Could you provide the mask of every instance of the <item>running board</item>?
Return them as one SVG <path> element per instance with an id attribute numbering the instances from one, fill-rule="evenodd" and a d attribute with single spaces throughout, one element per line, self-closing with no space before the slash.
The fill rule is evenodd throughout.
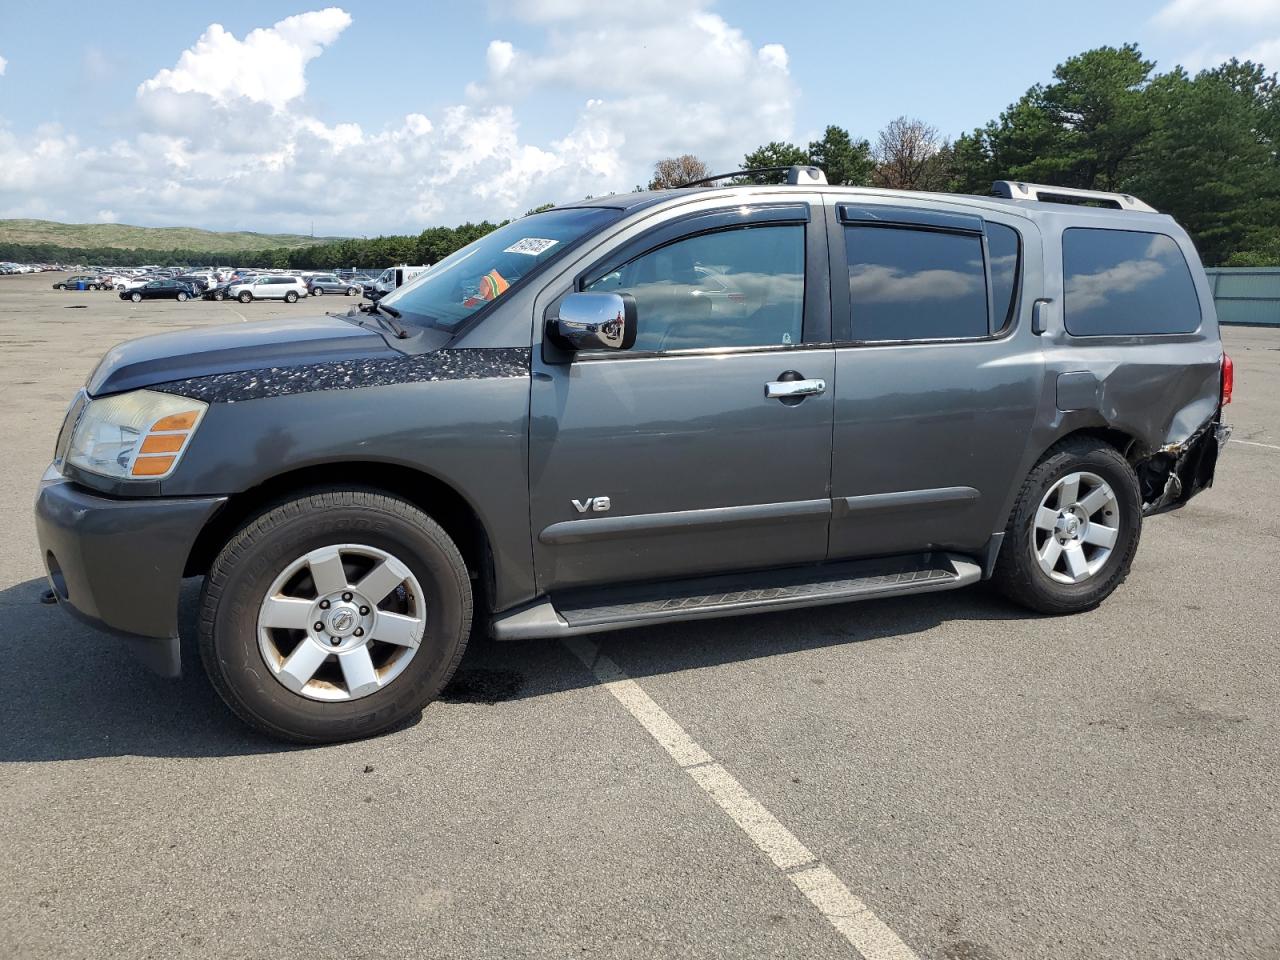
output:
<path id="1" fill-rule="evenodd" d="M 491 623 L 491 635 L 498 640 L 556 638 L 686 620 L 739 615 L 953 589 L 981 580 L 982 567 L 970 559 L 950 554 L 927 554 L 918 556 L 842 562 L 787 569 L 722 575 L 664 583 L 559 592 L 521 609 L 496 616 Z"/>

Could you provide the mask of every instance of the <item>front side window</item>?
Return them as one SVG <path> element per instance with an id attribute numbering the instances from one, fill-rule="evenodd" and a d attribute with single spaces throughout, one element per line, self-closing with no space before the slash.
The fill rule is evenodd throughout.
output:
<path id="1" fill-rule="evenodd" d="M 617 219 L 621 211 L 603 208 L 567 208 L 523 217 L 491 232 L 440 261 L 386 296 L 381 303 L 398 311 L 405 322 L 451 334 L 489 304 L 507 295 L 537 268 L 558 257 L 573 244 Z M 382 280 L 394 280 L 393 268 L 383 272 Z"/>
<path id="2" fill-rule="evenodd" d="M 1090 228 L 1070 228 L 1063 232 L 1064 292 L 1064 314 L 1066 329 L 1072 336 L 1171 334 L 1193 332 L 1200 326 L 1200 305 L 1187 263 L 1175 242 L 1164 234 Z"/>
<path id="3" fill-rule="evenodd" d="M 976 338 L 988 335 L 988 306 L 982 242 L 979 235 L 882 226 L 848 226 L 845 230 L 853 340 L 867 342 Z"/>
<path id="4" fill-rule="evenodd" d="M 648 252 L 609 273 L 590 280 L 583 288 L 589 291 L 630 293 L 636 300 L 638 335 L 634 351 L 664 351 L 704 348 L 787 345 L 801 342 L 803 329 L 805 226 L 797 224 L 742 227 L 685 238 Z"/>

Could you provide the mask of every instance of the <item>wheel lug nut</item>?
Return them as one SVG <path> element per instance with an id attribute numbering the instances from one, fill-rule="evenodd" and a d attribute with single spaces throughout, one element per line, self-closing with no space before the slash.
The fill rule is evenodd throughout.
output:
<path id="1" fill-rule="evenodd" d="M 324 628 L 324 623 L 318 621 L 314 624 L 314 628 L 316 632 L 323 632 Z"/>
<path id="2" fill-rule="evenodd" d="M 342 601 L 349 602 L 353 599 L 353 594 L 349 592 L 342 593 Z"/>
<path id="3" fill-rule="evenodd" d="M 366 606 L 362 606 L 358 609 L 361 616 L 367 616 L 370 612 L 370 608 Z"/>
<path id="4" fill-rule="evenodd" d="M 321 600 L 318 606 L 322 609 L 329 609 L 331 603 L 327 600 Z"/>
<path id="5" fill-rule="evenodd" d="M 364 634 L 363 628 L 358 628 L 354 631 L 354 635 L 361 638 Z"/>
<path id="6" fill-rule="evenodd" d="M 330 641 L 332 646 L 339 646 L 341 643 L 341 639 L 337 637 L 333 637 Z"/>

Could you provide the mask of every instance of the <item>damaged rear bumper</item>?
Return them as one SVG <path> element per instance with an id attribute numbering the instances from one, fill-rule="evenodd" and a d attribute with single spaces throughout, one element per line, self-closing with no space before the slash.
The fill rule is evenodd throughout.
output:
<path id="1" fill-rule="evenodd" d="M 1135 465 L 1139 480 L 1143 503 L 1143 513 L 1148 516 L 1180 507 L 1201 491 L 1212 486 L 1219 454 L 1228 441 L 1232 431 L 1231 425 L 1221 423 L 1219 411 L 1184 441 L 1165 445 L 1158 451 Z"/>

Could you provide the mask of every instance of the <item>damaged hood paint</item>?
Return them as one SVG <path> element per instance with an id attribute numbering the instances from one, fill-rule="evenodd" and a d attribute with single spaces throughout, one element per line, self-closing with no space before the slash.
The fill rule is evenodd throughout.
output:
<path id="1" fill-rule="evenodd" d="M 399 356 L 378 332 L 335 317 L 320 316 L 222 325 L 148 336 L 120 344 L 107 352 L 88 380 L 87 391 L 93 396 L 123 392 L 178 380 L 281 366 L 298 366 L 350 359 Z"/>

